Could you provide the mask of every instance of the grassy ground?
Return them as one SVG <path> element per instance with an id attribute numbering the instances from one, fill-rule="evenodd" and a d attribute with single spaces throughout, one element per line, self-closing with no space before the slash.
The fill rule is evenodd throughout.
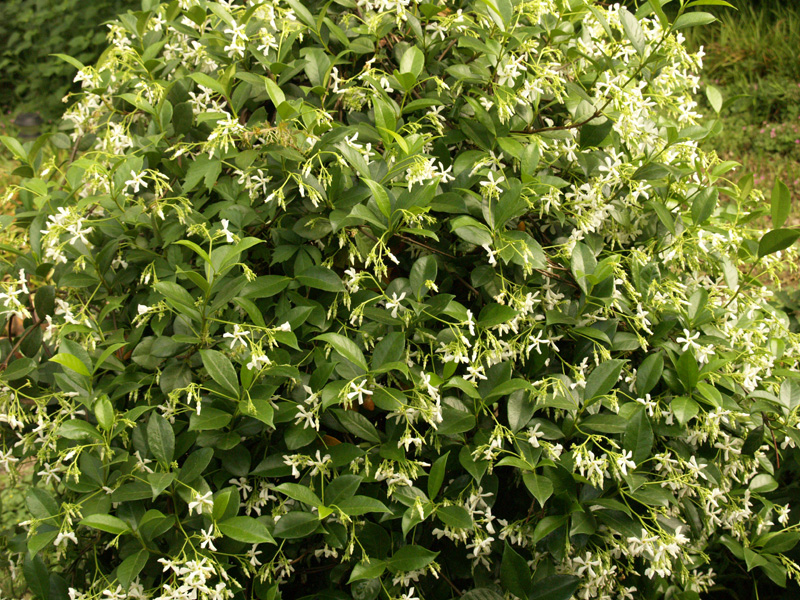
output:
<path id="1" fill-rule="evenodd" d="M 724 158 L 741 162 L 744 170 L 755 174 L 755 185 L 769 194 L 776 178 L 780 178 L 789 188 L 796 203 L 788 225 L 800 226 L 800 85 L 800 3 L 766 3 L 757 8 L 745 0 L 738 0 L 738 11 L 723 8 L 715 9 L 719 22 L 690 32 L 688 42 L 695 49 L 702 45 L 705 51 L 704 83 L 714 85 L 722 92 L 725 102 L 721 115 L 725 127 L 723 134 L 708 143 Z M 708 114 L 712 113 L 710 107 L 705 107 Z"/>

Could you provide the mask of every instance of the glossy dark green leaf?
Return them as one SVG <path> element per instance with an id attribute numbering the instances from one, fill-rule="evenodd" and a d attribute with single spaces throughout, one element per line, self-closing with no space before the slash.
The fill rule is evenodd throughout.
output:
<path id="1" fill-rule="evenodd" d="M 569 600 L 580 585 L 580 579 L 572 575 L 552 575 L 542 580 L 535 582 L 533 592 L 528 596 L 528 600 Z"/>
<path id="2" fill-rule="evenodd" d="M 772 224 L 774 229 L 779 229 L 784 225 L 791 211 L 791 196 L 788 186 L 779 179 L 776 179 L 770 200 L 771 204 L 771 210 Z"/>
<path id="3" fill-rule="evenodd" d="M 152 413 L 148 422 L 147 431 L 148 447 L 155 458 L 163 465 L 168 465 L 173 459 L 175 447 L 175 437 L 172 427 L 168 421 L 158 414 Z"/>
<path id="4" fill-rule="evenodd" d="M 613 359 L 602 362 L 591 372 L 587 378 L 584 394 L 587 402 L 593 399 L 607 394 L 616 384 L 619 379 L 621 371 L 626 361 L 619 359 Z"/>
<path id="5" fill-rule="evenodd" d="M 273 533 L 274 537 L 281 539 L 298 539 L 307 537 L 318 528 L 320 523 L 317 516 L 307 512 L 294 511 L 282 516 L 277 522 Z"/>
<path id="6" fill-rule="evenodd" d="M 238 399 L 239 395 L 239 381 L 235 370 L 229 358 L 217 350 L 203 349 L 200 353 L 203 364 L 211 378 L 233 397 Z"/>
<path id="7" fill-rule="evenodd" d="M 648 356 L 644 359 L 637 370 L 636 381 L 636 392 L 642 397 L 651 391 L 658 383 L 663 372 L 663 368 L 664 364 L 663 357 L 659 352 Z"/>
<path id="8" fill-rule="evenodd" d="M 766 256 L 785 249 L 794 244 L 797 239 L 800 238 L 800 230 L 796 229 L 774 229 L 764 234 L 761 238 L 758 245 L 758 254 L 759 258 Z"/>
<path id="9" fill-rule="evenodd" d="M 623 438 L 624 448 L 628 451 L 632 452 L 632 460 L 638 465 L 649 457 L 654 441 L 654 436 L 652 427 L 646 411 L 643 407 L 637 409 L 631 416 Z"/>
<path id="10" fill-rule="evenodd" d="M 435 560 L 439 553 L 429 550 L 423 546 L 419 545 L 406 545 L 397 550 L 386 562 L 387 569 L 392 573 L 400 573 L 418 570 L 423 568 Z"/>
<path id="11" fill-rule="evenodd" d="M 503 588 L 510 592 L 516 597 L 525 600 L 532 591 L 531 572 L 526 560 L 518 553 L 506 542 L 504 546 L 500 570 L 500 577 Z"/>
<path id="12" fill-rule="evenodd" d="M 123 588 L 127 589 L 130 585 L 139 575 L 146 565 L 149 557 L 149 552 L 145 549 L 141 549 L 128 557 L 120 563 L 117 569 L 117 578 L 120 584 Z"/>
<path id="13" fill-rule="evenodd" d="M 274 544 L 275 541 L 265 525 L 260 521 L 254 518 L 246 516 L 238 516 L 219 522 L 217 525 L 221 533 L 225 536 L 235 540 L 249 544 L 270 543 Z M 310 513 L 289 513 L 292 514 L 304 514 L 308 515 Z M 276 536 L 277 534 L 277 524 L 276 526 Z M 288 517 L 288 514 L 282 518 Z"/>

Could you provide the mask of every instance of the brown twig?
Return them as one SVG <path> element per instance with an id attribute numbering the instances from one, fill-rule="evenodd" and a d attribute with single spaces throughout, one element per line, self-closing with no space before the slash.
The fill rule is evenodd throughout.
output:
<path id="1" fill-rule="evenodd" d="M 7 367 L 10 360 L 18 350 L 21 345 L 31 332 L 35 330 L 39 326 L 40 322 L 36 317 L 34 323 L 25 330 L 11 349 L 7 357 L 3 361 L 0 365 L 0 371 L 4 371 Z"/>
<path id="2" fill-rule="evenodd" d="M 456 257 L 442 250 L 433 247 L 408 237 L 401 234 L 397 234 L 397 237 L 405 241 L 416 245 L 426 249 L 432 252 L 440 254 L 449 258 L 456 259 Z"/>
<path id="3" fill-rule="evenodd" d="M 440 571 L 439 573 L 445 581 L 445 582 L 449 584 L 450 586 L 459 597 L 463 595 L 463 593 L 447 576 L 443 571 Z"/>
<path id="4" fill-rule="evenodd" d="M 69 157 L 68 164 L 73 162 L 77 154 L 79 146 L 82 141 L 84 135 L 80 135 L 76 141 L 71 152 Z"/>
<path id="5" fill-rule="evenodd" d="M 437 60 L 441 62 L 446 55 L 452 48 L 457 42 L 457 38 L 454 38 L 439 56 Z"/>

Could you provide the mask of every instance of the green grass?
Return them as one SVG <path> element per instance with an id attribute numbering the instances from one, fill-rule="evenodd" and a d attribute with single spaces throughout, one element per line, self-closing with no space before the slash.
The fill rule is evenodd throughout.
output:
<path id="1" fill-rule="evenodd" d="M 723 94 L 725 102 L 721 115 L 724 126 L 723 134 L 709 142 L 707 149 L 714 149 L 724 158 L 743 163 L 743 170 L 754 173 L 756 186 L 769 193 L 777 177 L 788 185 L 795 202 L 800 194 L 800 53 L 800 3 L 763 2 L 755 5 L 746 0 L 733 0 L 739 11 L 726 8 L 711 8 L 720 20 L 716 24 L 690 31 L 688 42 L 693 49 L 703 46 L 706 53 L 703 75 L 704 83 L 716 86 Z M 800 225 L 800 202 L 796 202 L 790 224 Z M 706 114 L 714 114 L 710 107 L 706 105 Z"/>

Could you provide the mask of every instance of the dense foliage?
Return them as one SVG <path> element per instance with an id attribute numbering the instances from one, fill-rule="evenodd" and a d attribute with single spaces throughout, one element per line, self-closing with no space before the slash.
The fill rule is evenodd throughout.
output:
<path id="1" fill-rule="evenodd" d="M 0 5 L 0 107 L 15 107 L 21 104 L 28 109 L 40 110 L 49 116 L 56 117 L 63 111 L 62 97 L 71 89 L 75 69 L 52 54 L 67 54 L 85 63 L 92 63 L 98 58 L 105 46 L 107 29 L 102 23 L 115 17 L 119 13 L 138 6 L 133 0 L 93 0 L 89 2 L 78 0 L 4 0 Z"/>
<path id="2" fill-rule="evenodd" d="M 43 140 L 28 146 L 2 139 L 23 163 L 19 213 L 7 223 L 27 230 L 29 246 L 6 270 L 1 298 L 4 323 L 0 464 L 12 471 L 33 463 L 37 485 L 27 496 L 32 517 L 8 543 L 8 556 L 38 598 L 321 598 L 482 599 L 697 598 L 715 585 L 741 588 L 742 572 L 782 586 L 800 573 L 791 555 L 800 535 L 787 503 L 798 426 L 800 341 L 763 284 L 800 234 L 784 228 L 789 195 L 779 186 L 770 207 L 775 230 L 763 234 L 752 223 L 767 211 L 751 179 L 731 180 L 735 167 L 697 149 L 718 126 L 697 113 L 692 95 L 703 56 L 686 53 L 681 30 L 711 19 L 687 3 L 672 22 L 655 0 L 634 13 L 590 0 L 465 0 L 444 6 L 407 0 L 220 2 L 181 0 L 162 5 L 145 0 L 142 11 L 125 15 L 111 29 L 111 45 L 96 65 L 77 65 L 84 92 L 66 114 L 75 151 L 63 164 L 46 157 Z"/>

